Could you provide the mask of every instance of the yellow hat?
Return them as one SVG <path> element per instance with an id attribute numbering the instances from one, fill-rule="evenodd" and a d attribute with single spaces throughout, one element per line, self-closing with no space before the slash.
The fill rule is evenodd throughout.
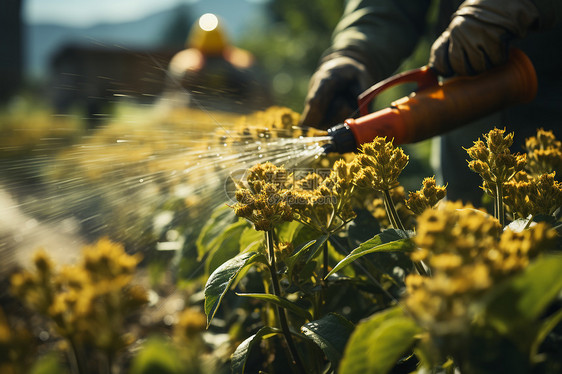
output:
<path id="1" fill-rule="evenodd" d="M 206 55 L 219 55 L 223 53 L 224 49 L 229 45 L 224 31 L 221 26 L 218 17 L 211 13 L 206 13 L 199 18 L 198 22 L 195 23 L 192 28 L 187 41 L 187 46 L 190 48 L 196 48 Z"/>

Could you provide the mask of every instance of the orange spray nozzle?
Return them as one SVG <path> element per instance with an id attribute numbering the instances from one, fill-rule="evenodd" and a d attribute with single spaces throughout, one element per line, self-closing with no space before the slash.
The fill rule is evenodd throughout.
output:
<path id="1" fill-rule="evenodd" d="M 385 136 L 390 139 L 394 139 L 394 144 L 412 143 L 439 135 L 511 105 L 529 102 L 537 95 L 537 77 L 532 63 L 522 51 L 513 48 L 507 63 L 476 76 L 452 78 L 444 82 L 439 82 L 433 70 L 427 67 L 411 70 L 389 78 L 375 85 L 360 95 L 358 100 L 361 117 L 348 119 L 342 124 L 327 131 L 332 137 L 332 144 L 325 147 L 326 153 L 331 152 L 345 153 L 355 151 L 358 146 L 371 141 L 378 136 Z M 419 88 L 408 96 L 395 101 L 387 108 L 368 114 L 368 106 L 375 96 L 387 88 L 405 82 L 416 82 Z"/>

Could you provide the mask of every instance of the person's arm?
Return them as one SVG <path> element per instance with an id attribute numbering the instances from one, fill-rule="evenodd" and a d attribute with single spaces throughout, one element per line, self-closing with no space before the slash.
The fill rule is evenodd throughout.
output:
<path id="1" fill-rule="evenodd" d="M 430 4 L 430 0 L 350 0 L 334 32 L 332 45 L 328 50 L 323 60 L 333 55 L 349 55 L 357 59 L 366 66 L 374 83 L 388 77 L 396 70 L 403 60 L 411 54 L 426 26 L 426 14 Z"/>
<path id="2" fill-rule="evenodd" d="M 508 57 L 509 45 L 513 39 L 524 38 L 529 32 L 545 30 L 551 27 L 560 20 L 562 9 L 562 0 L 467 0 L 460 5 L 447 28 L 432 45 L 429 65 L 435 69 L 440 75 L 447 77 L 454 75 L 472 75 L 480 73 L 506 62 Z"/>
<path id="3" fill-rule="evenodd" d="M 412 52 L 425 29 L 427 11 L 431 0 L 348 0 L 344 13 L 334 31 L 332 45 L 324 54 L 319 67 L 310 80 L 308 93 L 301 121 L 303 125 L 326 128 L 343 121 L 352 115 L 357 105 L 357 96 L 371 85 L 391 75 Z"/>

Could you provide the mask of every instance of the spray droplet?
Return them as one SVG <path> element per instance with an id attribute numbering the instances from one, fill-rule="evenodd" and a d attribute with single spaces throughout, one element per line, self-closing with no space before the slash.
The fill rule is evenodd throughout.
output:
<path id="1" fill-rule="evenodd" d="M 139 178 L 139 183 L 143 183 L 144 181 L 145 180 L 141 178 L 140 180 Z"/>

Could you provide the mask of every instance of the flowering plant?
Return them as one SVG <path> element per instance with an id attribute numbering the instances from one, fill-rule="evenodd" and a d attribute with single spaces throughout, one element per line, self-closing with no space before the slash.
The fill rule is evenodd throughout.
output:
<path id="1" fill-rule="evenodd" d="M 537 136 L 527 141 L 528 155 L 512 154 L 509 150 L 514 136 L 499 129 L 494 129 L 468 149 L 469 167 L 482 176 L 482 189 L 494 199 L 494 214 L 458 202 L 442 201 L 446 196 L 446 186 L 437 185 L 434 177 L 425 178 L 419 191 L 409 192 L 407 199 L 400 201 L 399 176 L 408 163 L 408 156 L 383 137 L 363 146 L 352 161 L 338 160 L 326 177 L 311 173 L 299 179 L 292 177 L 273 184 L 272 176 L 293 176 L 284 169 L 270 164 L 258 165 L 248 171 L 247 181 L 238 183 L 237 203 L 232 206 L 239 220 L 232 223 L 233 227 L 253 222 L 254 229 L 265 232 L 263 240 L 246 225 L 237 237 L 240 243 L 250 243 L 240 253 L 216 267 L 210 275 L 205 288 L 205 308 L 209 327 L 220 314 L 219 309 L 230 289 L 237 286 L 239 295 L 253 300 L 254 308 L 261 304 L 261 318 L 253 320 L 258 326 L 241 340 L 230 360 L 234 373 L 274 370 L 301 372 L 380 373 L 404 371 L 462 373 L 499 372 L 509 359 L 509 372 L 555 372 L 562 367 L 555 348 L 549 342 L 557 337 L 562 317 L 560 301 L 562 258 L 558 253 L 557 213 L 562 205 L 562 188 L 553 170 L 560 165 L 562 154 L 559 143 L 550 132 L 539 130 Z M 382 197 L 388 228 L 365 213 L 368 205 L 356 196 L 373 196 L 363 191 L 376 191 Z M 401 217 L 413 217 L 413 225 L 404 225 Z M 260 351 L 272 359 L 254 359 Z"/>

